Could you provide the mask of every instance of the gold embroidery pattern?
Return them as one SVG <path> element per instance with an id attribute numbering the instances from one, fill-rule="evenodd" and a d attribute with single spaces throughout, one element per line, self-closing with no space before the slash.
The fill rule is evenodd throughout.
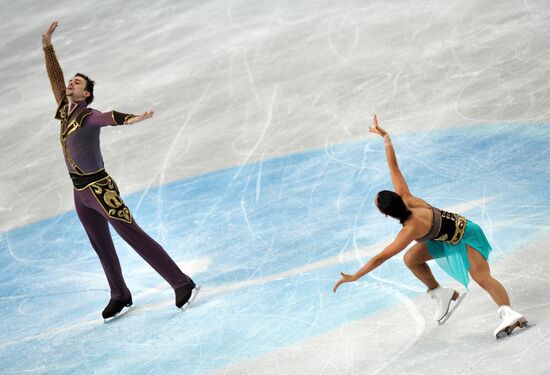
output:
<path id="1" fill-rule="evenodd" d="M 50 45 L 43 48 L 45 54 L 45 58 L 46 68 L 50 82 L 51 87 L 57 102 L 59 104 L 66 100 L 65 87 L 65 81 L 62 69 L 57 58 L 55 51 L 52 45 Z"/>
<path id="2" fill-rule="evenodd" d="M 67 116 L 67 105 L 65 102 L 61 102 L 59 107 L 54 118 L 62 120 L 66 120 Z"/>
<path id="3" fill-rule="evenodd" d="M 447 212 L 441 210 L 442 219 L 446 219 L 451 220 L 455 222 L 455 231 L 451 239 L 448 239 L 448 235 L 446 234 L 434 239 L 436 241 L 440 241 L 449 243 L 453 245 L 458 244 L 463 237 L 467 221 L 467 219 L 460 215 Z"/>
<path id="4" fill-rule="evenodd" d="M 119 194 L 118 188 L 115 183 L 109 176 L 92 184 L 89 187 L 97 200 L 110 218 L 124 221 L 130 224 L 132 223 L 132 217 L 129 210 L 122 199 Z"/>
<path id="5" fill-rule="evenodd" d="M 84 173 L 78 166 L 69 153 L 66 144 L 67 137 L 74 132 L 80 127 L 80 123 L 84 121 L 85 118 L 92 113 L 85 114 L 81 117 L 78 113 L 73 120 L 67 125 L 68 119 L 67 112 L 68 108 L 68 104 L 66 104 L 59 108 L 57 113 L 61 119 L 61 123 L 60 140 L 64 156 L 72 167 L 75 172 L 82 174 Z"/>

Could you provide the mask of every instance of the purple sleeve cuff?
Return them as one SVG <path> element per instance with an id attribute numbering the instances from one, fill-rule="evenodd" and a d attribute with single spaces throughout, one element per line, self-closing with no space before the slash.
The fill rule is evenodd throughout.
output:
<path id="1" fill-rule="evenodd" d="M 128 114 L 115 111 L 112 111 L 112 116 L 114 121 L 117 125 L 121 125 L 125 124 L 126 120 L 130 119 L 131 118 L 136 116 L 132 114 Z"/>
<path id="2" fill-rule="evenodd" d="M 105 112 L 100 112 L 96 110 L 92 110 L 92 114 L 86 118 L 86 126 L 97 128 L 106 126 L 110 126 L 123 125 L 125 121 L 130 118 L 135 116 L 131 114 L 127 114 L 115 111 Z"/>

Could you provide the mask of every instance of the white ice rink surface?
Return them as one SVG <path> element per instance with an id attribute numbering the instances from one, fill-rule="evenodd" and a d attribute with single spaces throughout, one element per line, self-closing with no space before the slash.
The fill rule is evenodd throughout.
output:
<path id="1" fill-rule="evenodd" d="M 548 270 L 550 154 L 550 3 L 542 1 L 426 1 L 323 2 L 319 1 L 83 2 L 0 1 L 0 317 L 0 373 L 89 374 L 550 374 L 550 302 Z M 52 118 L 55 107 L 44 66 L 39 34 L 55 19 L 61 24 L 52 39 L 67 79 L 81 71 L 96 80 L 94 109 L 133 112 L 155 109 L 155 118 L 135 126 L 102 129 L 103 160 L 139 224 L 165 247 L 186 273 L 204 286 L 195 306 L 183 314 L 174 308 L 172 291 L 120 238 L 114 237 L 136 309 L 120 320 L 104 325 L 99 316 L 110 295 L 100 265 L 74 212 L 72 190 L 59 145 L 58 123 Z M 454 208 L 482 226 L 494 248 L 491 258 L 492 273 L 508 290 L 515 308 L 525 313 L 532 326 L 500 343 L 491 334 L 498 323 L 496 307 L 487 294 L 472 282 L 469 294 L 448 324 L 440 328 L 431 320 L 432 308 L 422 285 L 409 274 L 399 255 L 357 283 L 345 285 L 334 295 L 331 290 L 339 271 L 353 272 L 390 241 L 400 226 L 379 214 L 371 202 L 378 190 L 391 188 L 381 140 L 366 132 L 373 112 L 393 136 L 398 158 L 413 193 L 442 208 Z M 449 286 L 456 284 L 433 266 L 437 277 Z"/>

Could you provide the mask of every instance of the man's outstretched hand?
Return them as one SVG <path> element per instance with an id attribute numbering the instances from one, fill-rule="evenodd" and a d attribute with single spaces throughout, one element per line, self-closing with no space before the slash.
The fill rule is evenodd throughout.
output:
<path id="1" fill-rule="evenodd" d="M 58 23 L 59 22 L 55 21 L 53 22 L 52 22 L 49 28 L 46 32 L 42 33 L 42 43 L 44 47 L 50 46 L 51 44 L 51 37 L 58 25 Z"/>
<path id="2" fill-rule="evenodd" d="M 135 123 L 143 121 L 150 118 L 154 115 L 154 111 L 147 111 L 140 115 L 137 115 L 133 117 L 127 119 L 125 123 L 127 125 L 135 124 Z"/>

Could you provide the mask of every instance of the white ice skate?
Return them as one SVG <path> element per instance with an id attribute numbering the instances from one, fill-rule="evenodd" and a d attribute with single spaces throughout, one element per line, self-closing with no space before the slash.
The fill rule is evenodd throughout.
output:
<path id="1" fill-rule="evenodd" d="M 439 325 L 443 325 L 451 316 L 454 311 L 458 306 L 466 295 L 466 293 L 460 294 L 452 288 L 444 288 L 438 285 L 438 287 L 427 292 L 430 297 L 433 301 L 436 309 L 434 315 L 434 319 Z M 454 304 L 451 308 L 451 304 L 454 300 Z"/>
<path id="2" fill-rule="evenodd" d="M 506 305 L 502 305 L 498 310 L 498 314 L 501 319 L 499 326 L 495 329 L 494 334 L 497 339 L 501 339 L 510 335 L 514 329 L 518 327 L 521 328 L 525 327 L 527 324 L 527 319 L 520 313 L 513 310 L 510 306 Z"/>

